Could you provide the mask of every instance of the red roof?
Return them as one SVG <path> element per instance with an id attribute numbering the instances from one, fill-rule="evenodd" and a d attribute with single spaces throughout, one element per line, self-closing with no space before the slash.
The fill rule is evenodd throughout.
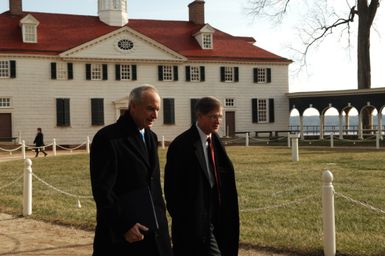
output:
<path id="1" fill-rule="evenodd" d="M 0 53 L 22 53 L 35 54 L 56 55 L 121 28 L 119 27 L 110 26 L 100 21 L 98 17 L 94 16 L 71 15 L 31 12 L 25 12 L 20 16 L 11 15 L 9 12 L 5 12 L 0 15 Z M 193 22 L 182 21 L 148 20 L 140 19 L 130 19 L 126 26 L 154 40 L 185 57 L 192 60 L 232 60 L 282 62 L 290 63 L 291 61 L 255 46 L 249 42 L 253 39 L 249 37 L 239 37 L 233 36 L 216 29 L 213 37 L 214 49 L 210 50 L 202 50 L 193 35 L 199 31 L 203 25 L 194 24 Z M 22 43 L 21 29 L 19 25 L 20 20 L 28 14 L 30 14 L 40 22 L 38 28 L 38 43 Z"/>

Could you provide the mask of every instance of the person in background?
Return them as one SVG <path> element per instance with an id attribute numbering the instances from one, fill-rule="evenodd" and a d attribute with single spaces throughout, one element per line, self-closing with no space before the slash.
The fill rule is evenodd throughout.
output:
<path id="1" fill-rule="evenodd" d="M 37 133 L 33 142 L 34 143 L 36 148 L 35 149 L 36 154 L 35 157 L 38 157 L 39 153 L 40 152 L 41 152 L 45 155 L 43 156 L 47 156 L 47 154 L 44 150 L 44 136 L 41 128 L 37 128 Z"/>
<path id="2" fill-rule="evenodd" d="M 97 210 L 97 220 L 93 248 L 93 255 L 134 256 L 172 256 L 165 205 L 162 195 L 160 180 L 160 171 L 157 146 L 158 142 L 157 135 L 150 130 L 158 114 L 160 107 L 160 98 L 155 88 L 149 85 L 144 85 L 132 90 L 129 96 L 129 109 L 114 123 L 99 130 L 93 138 L 90 155 L 90 170 L 92 190 Z M 153 227 L 140 221 L 140 217 L 151 215 L 155 219 Z M 143 208 L 143 204 L 151 199 L 148 208 Z M 146 190 L 151 195 L 145 194 Z"/>
<path id="3" fill-rule="evenodd" d="M 203 97 L 196 103 L 195 112 L 197 121 L 193 126 L 174 139 L 168 149 L 165 170 L 164 190 L 167 208 L 172 220 L 172 239 L 174 256 L 238 256 L 239 238 L 239 212 L 234 170 L 233 166 L 217 133 L 222 119 L 222 107 L 220 101 L 213 97 Z"/>

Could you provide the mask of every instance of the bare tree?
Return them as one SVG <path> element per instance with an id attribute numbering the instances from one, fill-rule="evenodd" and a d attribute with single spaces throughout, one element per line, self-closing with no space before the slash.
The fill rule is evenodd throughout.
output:
<path id="1" fill-rule="evenodd" d="M 357 79 L 358 89 L 371 88 L 370 44 L 370 34 L 374 19 L 381 0 L 371 0 L 369 3 L 368 0 L 345 0 L 346 6 L 346 10 L 343 15 L 338 15 L 337 12 L 329 8 L 327 0 L 319 1 L 308 1 L 304 0 L 300 1 L 280 0 L 249 0 L 251 7 L 251 14 L 257 17 L 267 17 L 273 21 L 279 22 L 283 22 L 284 18 L 291 11 L 295 11 L 295 8 L 305 8 L 312 5 L 311 16 L 308 16 L 307 26 L 303 28 L 301 37 L 304 47 L 300 52 L 302 55 L 302 65 L 306 65 L 306 57 L 309 50 L 314 45 L 322 42 L 322 40 L 333 33 L 335 29 L 339 28 L 341 32 L 347 33 L 350 39 L 351 24 L 358 20 L 357 49 Z"/>

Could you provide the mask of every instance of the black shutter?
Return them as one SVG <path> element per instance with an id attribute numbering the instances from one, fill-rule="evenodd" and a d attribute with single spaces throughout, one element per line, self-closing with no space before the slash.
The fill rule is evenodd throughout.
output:
<path id="1" fill-rule="evenodd" d="M 117 64 L 115 66 L 115 80 L 121 80 L 121 65 Z"/>
<path id="2" fill-rule="evenodd" d="M 108 80 L 108 69 L 107 64 L 102 64 L 102 79 L 104 80 Z"/>
<path id="3" fill-rule="evenodd" d="M 159 81 L 163 81 L 163 66 L 159 65 L 158 68 L 158 79 Z"/>
<path id="4" fill-rule="evenodd" d="M 164 124 L 175 124 L 175 100 L 172 98 L 167 98 L 163 99 L 163 107 L 164 113 L 163 117 L 164 121 Z"/>
<path id="5" fill-rule="evenodd" d="M 266 72 L 267 70 L 267 83 L 271 83 L 271 68 L 267 68 Z"/>
<path id="6" fill-rule="evenodd" d="M 252 101 L 252 122 L 254 123 L 258 123 L 258 100 L 255 98 L 253 98 Z"/>
<path id="7" fill-rule="evenodd" d="M 200 81 L 205 81 L 205 67 L 204 66 L 200 66 Z"/>
<path id="8" fill-rule="evenodd" d="M 257 83 L 258 81 L 258 69 L 257 68 L 253 68 L 253 79 L 254 83 Z"/>
<path id="9" fill-rule="evenodd" d="M 238 82 L 239 80 L 239 67 L 234 67 L 234 82 Z"/>
<path id="10" fill-rule="evenodd" d="M 221 82 L 224 82 L 225 80 L 225 67 L 220 67 L 220 78 Z"/>
<path id="11" fill-rule="evenodd" d="M 67 63 L 67 73 L 68 71 L 67 76 L 68 80 L 72 80 L 73 78 L 73 63 Z"/>
<path id="12" fill-rule="evenodd" d="M 91 64 L 86 64 L 86 80 L 91 80 Z"/>
<path id="13" fill-rule="evenodd" d="M 56 99 L 57 113 L 57 126 L 69 126 L 70 124 L 70 110 L 69 99 Z"/>
<path id="14" fill-rule="evenodd" d="M 133 80 L 137 80 L 137 66 L 136 65 L 132 65 L 131 68 L 132 73 L 131 76 L 132 81 Z"/>
<path id="15" fill-rule="evenodd" d="M 195 109 L 196 103 L 197 103 L 199 99 L 190 99 L 191 115 L 191 123 L 192 125 L 196 123 L 196 118 Z"/>
<path id="16" fill-rule="evenodd" d="M 178 66 L 173 66 L 173 79 L 174 81 L 178 81 Z"/>
<path id="17" fill-rule="evenodd" d="M 92 125 L 104 125 L 104 99 L 102 98 L 95 98 L 91 99 L 91 115 L 92 121 L 91 119 Z"/>
<path id="18" fill-rule="evenodd" d="M 275 122 L 274 107 L 274 99 L 270 98 L 269 101 L 269 122 L 271 123 Z"/>
<path id="19" fill-rule="evenodd" d="M 14 60 L 10 60 L 10 78 L 16 78 L 16 61 Z"/>
<path id="20" fill-rule="evenodd" d="M 53 80 L 57 79 L 57 71 L 56 64 L 55 62 L 51 62 L 51 79 Z"/>
<path id="21" fill-rule="evenodd" d="M 191 81 L 190 74 L 190 66 L 186 66 L 185 69 L 186 81 Z"/>

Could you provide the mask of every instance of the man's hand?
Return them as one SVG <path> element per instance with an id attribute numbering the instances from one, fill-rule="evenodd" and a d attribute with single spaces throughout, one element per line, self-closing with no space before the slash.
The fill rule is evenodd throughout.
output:
<path id="1" fill-rule="evenodd" d="M 144 239 L 144 236 L 142 232 L 140 231 L 148 231 L 149 229 L 145 226 L 141 225 L 140 223 L 136 223 L 135 225 L 131 227 L 131 229 L 127 231 L 124 235 L 125 240 L 131 243 L 140 241 Z"/>

